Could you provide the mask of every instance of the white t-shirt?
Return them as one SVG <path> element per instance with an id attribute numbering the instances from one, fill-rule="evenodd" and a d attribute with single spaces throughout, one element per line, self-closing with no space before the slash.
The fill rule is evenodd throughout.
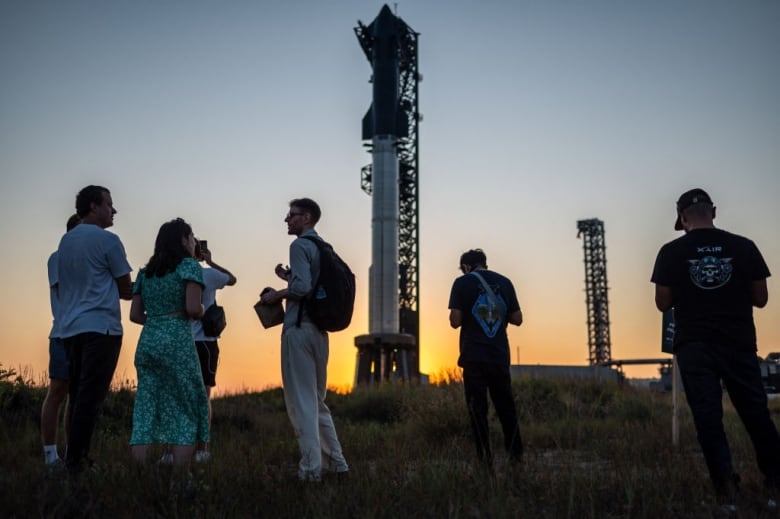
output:
<path id="1" fill-rule="evenodd" d="M 229 276 L 225 273 L 211 267 L 203 268 L 203 279 L 205 287 L 202 294 L 202 301 L 204 309 L 208 309 L 216 300 L 216 290 L 224 288 L 229 280 Z M 193 337 L 195 341 L 214 341 L 219 337 L 209 337 L 204 334 L 202 324 L 200 320 L 192 320 L 191 322 Z"/>
<path id="2" fill-rule="evenodd" d="M 130 273 L 132 269 L 127 260 L 125 250 L 118 236 L 96 225 L 82 223 L 64 235 L 59 243 L 57 269 L 59 284 L 59 315 L 57 315 L 59 330 L 62 338 L 68 338 L 83 333 L 92 332 L 116 336 L 123 334 L 118 286 L 115 279 Z"/>

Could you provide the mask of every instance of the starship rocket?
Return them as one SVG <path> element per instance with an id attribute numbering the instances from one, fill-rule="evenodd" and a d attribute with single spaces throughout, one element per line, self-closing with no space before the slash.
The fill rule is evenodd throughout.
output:
<path id="1" fill-rule="evenodd" d="M 360 21 L 356 33 L 363 49 L 373 69 L 372 82 L 373 101 L 362 121 L 362 140 L 371 140 L 372 171 L 372 263 L 369 272 L 369 333 L 399 333 L 399 270 L 398 263 L 399 251 L 399 162 L 396 148 L 397 140 L 408 135 L 407 116 L 400 104 L 399 42 L 403 31 L 408 29 L 404 21 L 393 14 L 388 6 L 384 5 L 373 22 L 366 27 Z"/>

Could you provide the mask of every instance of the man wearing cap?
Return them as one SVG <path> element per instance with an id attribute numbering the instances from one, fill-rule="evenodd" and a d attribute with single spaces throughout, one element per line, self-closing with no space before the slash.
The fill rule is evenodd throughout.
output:
<path id="1" fill-rule="evenodd" d="M 676 230 L 684 230 L 686 234 L 664 245 L 658 253 L 651 280 L 656 285 L 655 302 L 660 312 L 674 307 L 675 327 L 674 348 L 687 400 L 693 416 L 699 442 L 720 504 L 734 503 L 739 479 L 733 468 L 730 451 L 723 424 L 721 379 L 753 443 L 759 466 L 770 494 L 770 506 L 776 506 L 776 493 L 780 484 L 780 438 L 769 413 L 758 361 L 753 307 L 764 308 L 768 299 L 766 278 L 771 274 L 756 245 L 749 239 L 715 228 L 713 221 L 717 212 L 709 195 L 703 189 L 694 189 L 682 194 L 677 202 Z"/>

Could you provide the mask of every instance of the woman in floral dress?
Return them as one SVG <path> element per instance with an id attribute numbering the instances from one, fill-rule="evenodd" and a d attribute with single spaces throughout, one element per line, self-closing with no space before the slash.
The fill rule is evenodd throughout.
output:
<path id="1" fill-rule="evenodd" d="M 148 459 L 150 444 L 166 444 L 172 446 L 174 464 L 187 466 L 190 462 L 194 444 L 199 441 L 208 441 L 208 401 L 193 338 L 189 319 L 199 319 L 203 314 L 201 295 L 203 282 L 201 266 L 193 257 L 196 242 L 190 226 L 181 217 L 162 225 L 157 236 L 153 255 L 134 281 L 130 320 L 143 326 L 135 356 L 138 384 L 136 395 L 130 444 L 134 459 L 140 462 Z"/>

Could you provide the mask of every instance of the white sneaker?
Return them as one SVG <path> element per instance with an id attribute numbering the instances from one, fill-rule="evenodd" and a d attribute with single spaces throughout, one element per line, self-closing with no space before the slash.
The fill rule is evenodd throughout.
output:
<path id="1" fill-rule="evenodd" d="M 60 458 L 56 458 L 55 460 L 45 462 L 45 466 L 48 470 L 53 471 L 65 470 L 65 464 L 64 460 Z"/>
<path id="2" fill-rule="evenodd" d="M 202 450 L 198 450 L 195 454 L 195 462 L 199 463 L 208 461 L 210 457 L 210 452 L 208 451 Z"/>
<path id="3" fill-rule="evenodd" d="M 319 472 L 299 471 L 298 475 L 298 479 L 303 482 L 317 482 L 317 483 L 321 481 L 321 473 Z"/>
<path id="4" fill-rule="evenodd" d="M 174 460 L 173 459 L 173 455 L 171 452 L 167 452 L 161 456 L 157 463 L 160 465 L 172 465 Z"/>
<path id="5" fill-rule="evenodd" d="M 738 517 L 738 507 L 734 504 L 721 504 L 715 509 L 713 513 L 713 517 L 718 518 L 733 518 Z"/>

